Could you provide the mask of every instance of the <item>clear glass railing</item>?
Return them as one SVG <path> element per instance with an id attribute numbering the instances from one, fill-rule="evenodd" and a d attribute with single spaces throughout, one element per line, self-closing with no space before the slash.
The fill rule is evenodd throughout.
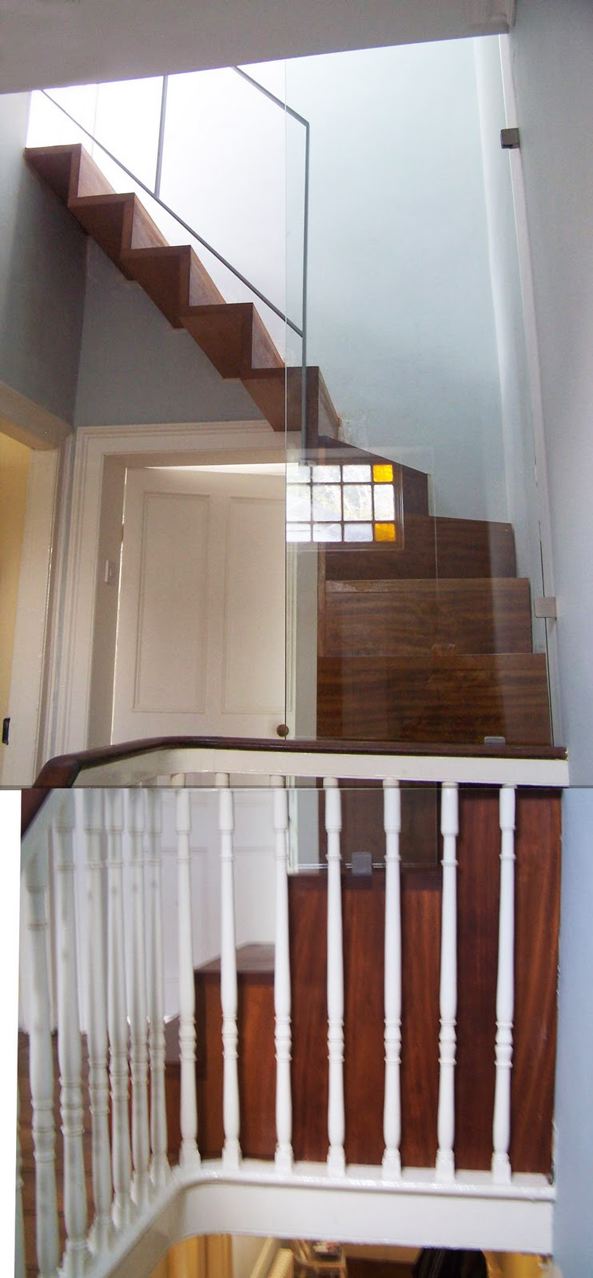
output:
<path id="1" fill-rule="evenodd" d="M 546 593 L 540 535 L 542 493 L 538 492 L 511 164 L 499 138 L 506 119 L 498 38 L 371 50 L 294 60 L 286 65 L 286 100 L 308 119 L 311 135 L 308 236 L 307 365 L 321 367 L 342 445 L 323 439 L 307 455 L 293 456 L 287 473 L 288 679 L 291 730 L 300 735 L 388 741 L 405 751 L 406 745 L 544 749 L 553 741 L 548 676 L 546 622 L 539 616 Z M 327 433 L 328 407 L 309 431 L 309 444 Z"/>

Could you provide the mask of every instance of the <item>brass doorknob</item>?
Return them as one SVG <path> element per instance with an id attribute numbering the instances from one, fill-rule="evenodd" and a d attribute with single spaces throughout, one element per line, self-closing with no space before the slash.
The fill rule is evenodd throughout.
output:
<path id="1" fill-rule="evenodd" d="M 282 738 L 286 738 L 289 734 L 289 729 L 288 725 L 282 723 L 277 725 L 276 731 L 278 736 Z"/>

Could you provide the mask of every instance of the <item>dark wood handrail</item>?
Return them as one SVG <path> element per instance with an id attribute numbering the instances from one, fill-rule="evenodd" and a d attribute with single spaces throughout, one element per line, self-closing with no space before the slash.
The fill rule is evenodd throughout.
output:
<path id="1" fill-rule="evenodd" d="M 142 739 L 54 757 L 43 766 L 32 788 L 22 791 L 22 829 L 24 834 L 51 789 L 72 787 L 83 770 L 165 750 L 210 748 L 214 749 L 255 750 L 273 753 L 339 754 L 360 754 L 374 756 L 394 755 L 492 758 L 511 759 L 566 759 L 566 751 L 563 747 L 533 746 L 466 745 L 437 743 L 413 743 L 318 739 L 314 740 L 177 736 Z"/>

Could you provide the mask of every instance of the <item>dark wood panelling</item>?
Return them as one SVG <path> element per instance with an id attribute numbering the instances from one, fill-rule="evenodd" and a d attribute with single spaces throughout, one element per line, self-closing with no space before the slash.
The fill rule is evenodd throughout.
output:
<path id="1" fill-rule="evenodd" d="M 295 1159 L 321 1160 L 327 1157 L 327 1106 L 328 1102 L 326 964 L 327 929 L 326 912 L 326 875 L 296 875 L 289 883 L 290 919 L 290 950 L 292 993 L 292 1065 L 291 1070 L 293 1105 L 293 1143 Z"/>
<path id="2" fill-rule="evenodd" d="M 346 1162 L 380 1164 L 383 1153 L 384 1036 L 383 982 L 384 920 L 385 897 L 383 873 L 378 873 L 371 878 L 357 879 L 351 877 L 343 881 L 344 1002 L 344 1038 L 345 1056 L 344 1079 L 346 1121 Z"/>
<path id="3" fill-rule="evenodd" d="M 433 1166 L 436 1155 L 436 1128 L 438 1101 L 439 976 L 440 964 L 441 871 L 404 871 L 402 878 L 402 1042 L 401 1069 L 402 1123 L 401 1156 L 405 1166 Z"/>
<path id="4" fill-rule="evenodd" d="M 408 656 L 430 651 L 434 645 L 444 645 L 464 654 L 505 653 L 531 653 L 531 614 L 529 581 L 508 577 L 504 579 L 391 580 L 326 582 L 323 632 L 319 637 L 321 654 L 325 656 L 357 655 L 362 656 Z"/>
<path id="5" fill-rule="evenodd" d="M 500 839 L 498 811 L 498 796 L 496 790 L 460 790 L 459 833 L 457 848 L 458 873 L 458 983 L 455 1145 L 456 1163 L 459 1168 L 489 1169 L 491 1162 L 492 1130 L 495 1072 L 495 1049 Z"/>
<path id="6" fill-rule="evenodd" d="M 515 1022 L 512 1085 L 511 1144 L 511 1161 L 514 1172 L 537 1171 L 550 1175 L 552 1160 L 552 1126 L 557 1022 L 556 1011 L 560 899 L 561 799 L 557 793 L 521 791 L 517 806 L 516 849 Z"/>
<path id="7" fill-rule="evenodd" d="M 405 520 L 403 549 L 378 544 L 368 547 L 335 546 L 326 551 L 326 574 L 328 580 L 407 578 L 461 578 L 514 577 L 516 572 L 513 528 L 510 524 L 408 514 Z"/>
<path id="8" fill-rule="evenodd" d="M 544 654 L 459 655 L 436 652 L 430 661 L 423 657 L 400 659 L 384 658 L 379 662 L 369 657 L 320 658 L 318 662 L 318 731 L 320 736 L 353 737 L 399 742 L 410 741 L 476 743 L 491 735 L 504 736 L 509 743 L 538 745 L 550 742 L 546 663 Z"/>

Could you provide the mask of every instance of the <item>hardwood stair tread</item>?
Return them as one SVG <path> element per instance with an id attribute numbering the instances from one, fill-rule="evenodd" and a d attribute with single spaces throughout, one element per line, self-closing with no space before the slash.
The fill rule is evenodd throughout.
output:
<path id="1" fill-rule="evenodd" d="M 322 655 L 413 656 L 441 645 L 450 646 L 457 652 L 475 655 L 493 653 L 531 653 L 532 647 L 530 584 L 527 579 L 511 578 L 423 578 L 327 581 L 319 634 L 319 651 Z"/>

